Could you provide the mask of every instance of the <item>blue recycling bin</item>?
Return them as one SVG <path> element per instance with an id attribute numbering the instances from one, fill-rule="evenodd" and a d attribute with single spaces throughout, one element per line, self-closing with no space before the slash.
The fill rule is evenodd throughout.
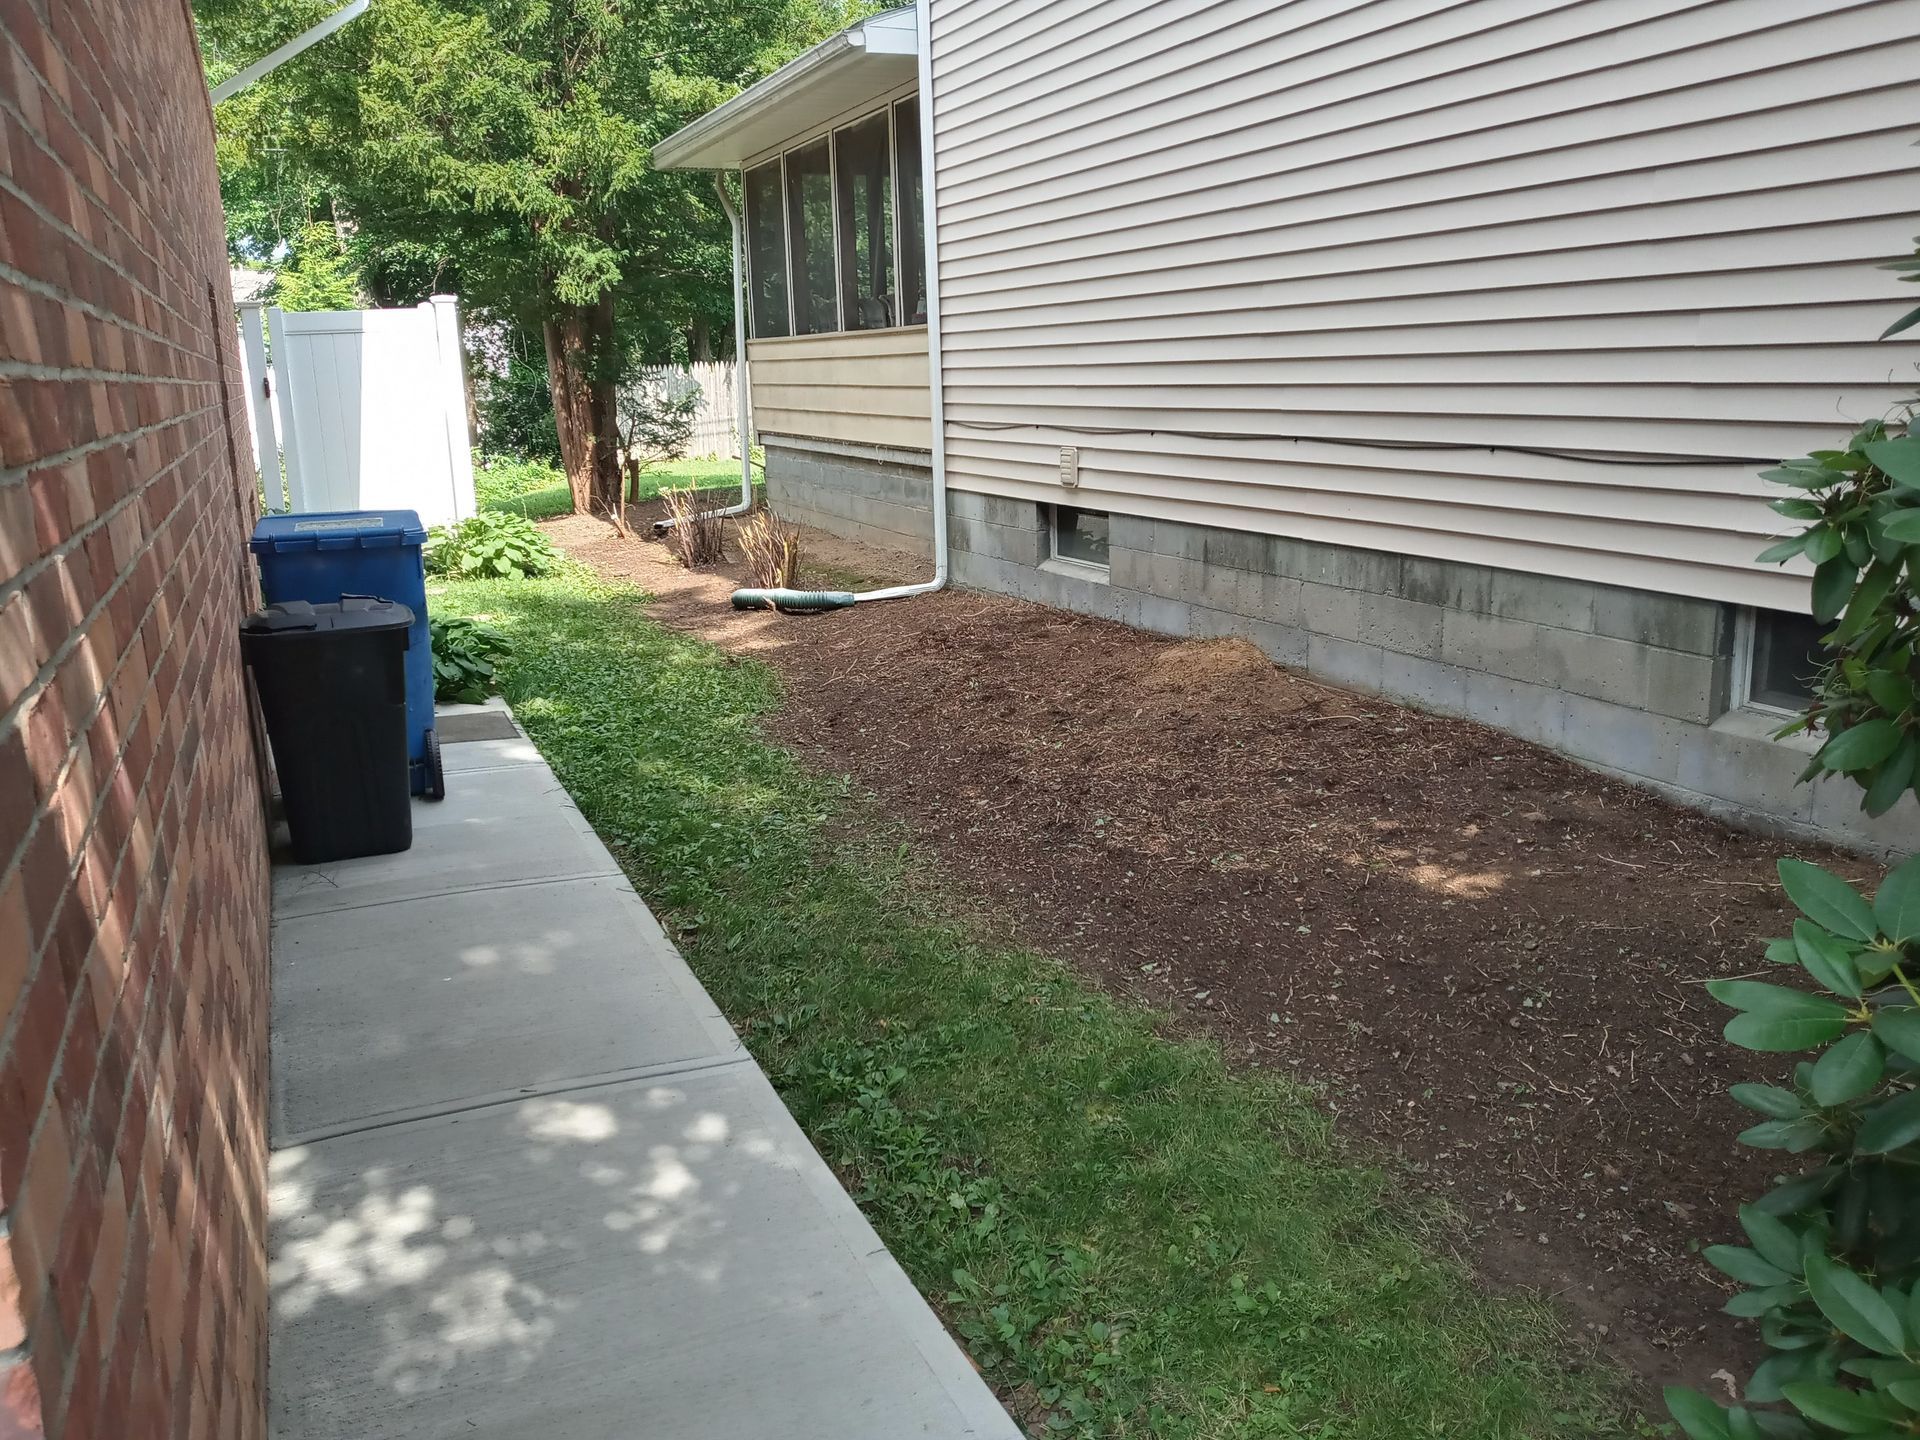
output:
<path id="1" fill-rule="evenodd" d="M 264 600 L 269 605 L 297 601 L 331 605 L 350 595 L 373 596 L 407 605 L 414 614 L 406 657 L 407 728 L 412 793 L 438 800 L 444 796 L 444 780 L 434 728 L 434 687 L 422 551 L 428 533 L 413 510 L 388 510 L 269 515 L 259 520 L 249 545 L 258 562 Z"/>

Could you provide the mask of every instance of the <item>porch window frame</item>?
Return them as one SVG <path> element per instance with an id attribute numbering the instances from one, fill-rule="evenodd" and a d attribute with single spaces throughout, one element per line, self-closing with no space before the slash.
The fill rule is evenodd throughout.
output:
<path id="1" fill-rule="evenodd" d="M 882 114 L 886 116 L 888 184 L 893 198 L 891 224 L 893 250 L 890 294 L 897 316 L 904 308 L 902 197 L 896 113 L 898 105 L 910 100 L 919 105 L 918 89 L 899 90 L 859 110 L 838 117 L 740 165 L 743 225 L 750 236 L 754 216 L 747 210 L 745 173 L 778 163 L 781 201 L 780 233 L 786 282 L 787 335 L 767 336 L 751 333 L 758 326 L 751 302 L 755 290 L 757 271 L 750 244 L 745 247 L 749 341 L 790 339 L 845 334 L 874 334 L 926 328 L 925 322 L 905 322 L 863 331 L 845 327 L 845 274 L 840 232 L 840 186 L 837 132 Z M 833 237 L 836 328 L 802 334 L 799 330 L 788 162 L 790 154 L 818 143 L 823 138 L 827 139 Z"/>

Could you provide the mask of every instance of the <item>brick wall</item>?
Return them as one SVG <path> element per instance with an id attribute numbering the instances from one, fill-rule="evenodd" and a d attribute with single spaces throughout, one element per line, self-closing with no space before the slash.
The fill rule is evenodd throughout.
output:
<path id="1" fill-rule="evenodd" d="M 251 583 L 242 557 L 252 499 L 207 98 L 185 0 L 0 0 L 0 1016 L 0 1437 L 256 1436 L 264 1432 L 264 1138 L 267 882 L 261 805 L 234 631 Z"/>

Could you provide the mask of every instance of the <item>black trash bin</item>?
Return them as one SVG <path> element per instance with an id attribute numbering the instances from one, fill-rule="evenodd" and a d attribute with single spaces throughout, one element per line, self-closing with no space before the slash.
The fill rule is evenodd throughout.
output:
<path id="1" fill-rule="evenodd" d="M 403 851 L 412 844 L 406 675 L 410 607 L 388 600 L 347 596 L 337 603 L 284 602 L 249 616 L 242 626 L 242 654 L 254 677 L 280 781 L 295 860 L 306 864 Z"/>

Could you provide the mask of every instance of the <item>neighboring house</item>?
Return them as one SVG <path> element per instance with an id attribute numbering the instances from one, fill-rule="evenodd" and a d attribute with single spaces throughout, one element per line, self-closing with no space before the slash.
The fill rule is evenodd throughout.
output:
<path id="1" fill-rule="evenodd" d="M 1912 394 L 1912 346 L 1874 338 L 1905 307 L 1880 262 L 1909 250 L 1920 196 L 1920 47 L 1894 5 L 1758 1 L 1234 0 L 1202 7 L 1157 0 L 931 0 L 931 105 L 918 80 L 915 11 L 889 11 L 828 41 L 655 147 L 658 166 L 744 170 L 752 394 L 773 504 L 791 518 L 880 543 L 928 548 L 931 450 L 920 124 L 932 124 L 940 281 L 934 309 L 956 579 L 1173 634 L 1240 634 L 1313 675 L 1485 721 L 1724 813 L 1872 843 L 1913 844 L 1920 808 L 1867 822 L 1851 786 L 1796 787 L 1808 747 L 1768 736 L 1801 698 L 1815 629 L 1806 616 L 1806 572 L 1752 563 L 1781 524 L 1766 508 L 1762 463 L 1828 444 Z"/>

